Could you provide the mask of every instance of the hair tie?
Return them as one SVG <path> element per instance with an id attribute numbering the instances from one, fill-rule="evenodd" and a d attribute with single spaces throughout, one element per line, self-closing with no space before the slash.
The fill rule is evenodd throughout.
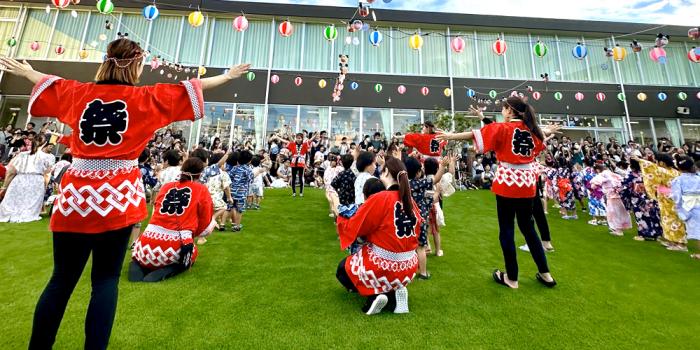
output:
<path id="1" fill-rule="evenodd" d="M 397 178 L 400 178 L 402 174 L 403 175 L 406 175 L 407 177 L 407 171 L 403 170 L 401 171 L 397 174 Z"/>

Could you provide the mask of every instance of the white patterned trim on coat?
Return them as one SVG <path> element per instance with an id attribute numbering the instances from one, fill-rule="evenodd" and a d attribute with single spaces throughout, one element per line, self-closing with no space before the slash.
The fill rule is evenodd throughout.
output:
<path id="1" fill-rule="evenodd" d="M 113 177 L 120 174 L 128 174 L 138 168 L 138 160 L 97 159 L 90 159 L 74 158 L 68 170 L 67 170 L 71 175 L 84 178 L 101 179 L 108 177 Z"/>
<path id="2" fill-rule="evenodd" d="M 194 119 L 197 120 L 202 118 L 202 115 L 198 95 L 193 85 L 190 81 L 182 81 L 183 86 L 186 88 L 188 94 L 193 108 L 194 114 Z"/>
<path id="3" fill-rule="evenodd" d="M 149 238 L 161 240 L 181 240 L 192 239 L 192 231 L 188 230 L 180 230 L 182 231 L 168 229 L 158 225 L 149 224 L 144 231 L 143 235 Z"/>
<path id="4" fill-rule="evenodd" d="M 406 276 L 403 280 L 396 278 L 391 282 L 385 275 L 378 278 L 373 270 L 367 270 L 364 264 L 362 249 L 352 256 L 350 263 L 352 274 L 358 277 L 359 281 L 362 282 L 365 287 L 373 290 L 375 294 L 387 293 L 393 290 L 404 288 L 412 281 L 415 276 L 415 273 L 410 276 Z"/>
<path id="5" fill-rule="evenodd" d="M 132 258 L 138 261 L 142 265 L 158 268 L 175 264 L 179 262 L 180 258 L 180 248 L 167 247 L 165 250 L 159 246 L 152 247 L 148 244 L 143 245 L 141 240 L 137 240 L 134 245 L 132 252 Z"/>
<path id="6" fill-rule="evenodd" d="M 473 129 L 472 131 L 476 145 L 478 153 L 483 153 L 484 149 L 483 137 L 480 129 Z"/>
<path id="7" fill-rule="evenodd" d="M 31 110 L 32 107 L 36 99 L 49 87 L 54 83 L 59 80 L 64 79 L 56 76 L 51 76 L 48 78 L 39 86 L 38 87 L 35 92 L 31 94 L 27 110 L 29 115 L 32 115 Z"/>
<path id="8" fill-rule="evenodd" d="M 59 195 L 54 206 L 54 214 L 59 212 L 66 217 L 75 212 L 84 217 L 86 217 L 94 212 L 103 217 L 106 217 L 115 209 L 122 213 L 126 212 L 130 205 L 138 207 L 142 200 L 146 201 L 142 179 L 139 177 L 133 182 L 125 180 L 115 188 L 110 183 L 103 183 L 97 188 L 91 185 L 87 185 L 77 188 L 70 182 L 67 186 L 59 188 Z"/>

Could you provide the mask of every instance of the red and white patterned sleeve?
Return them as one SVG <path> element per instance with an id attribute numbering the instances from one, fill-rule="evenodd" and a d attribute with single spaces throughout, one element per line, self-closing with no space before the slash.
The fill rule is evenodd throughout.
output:
<path id="1" fill-rule="evenodd" d="M 503 141 L 504 133 L 506 130 L 504 123 L 492 123 L 484 126 L 480 129 L 474 129 L 472 130 L 476 147 L 478 153 L 482 153 L 486 152 L 495 151 Z"/>
<path id="2" fill-rule="evenodd" d="M 144 88 L 148 95 L 149 108 L 149 112 L 160 117 L 160 124 L 159 128 L 178 121 L 192 121 L 200 119 L 204 116 L 204 100 L 200 79 L 192 79 L 187 81 L 183 81 L 178 84 L 158 84 Z"/>
<path id="3" fill-rule="evenodd" d="M 73 97 L 75 92 L 82 83 L 76 81 L 68 80 L 52 75 L 47 75 L 33 87 L 30 97 L 28 107 L 28 112 L 31 116 L 38 117 L 53 117 L 66 124 L 72 125 L 75 120 L 76 116 L 71 115 L 71 109 L 74 104 Z"/>

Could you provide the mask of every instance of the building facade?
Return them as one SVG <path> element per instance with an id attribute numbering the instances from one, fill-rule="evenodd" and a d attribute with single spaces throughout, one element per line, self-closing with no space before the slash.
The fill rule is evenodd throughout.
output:
<path id="1" fill-rule="evenodd" d="M 94 7 L 72 6 L 62 11 L 46 5 L 46 1 L 0 2 L 0 36 L 3 40 L 2 54 L 30 61 L 39 70 L 83 81 L 91 81 L 108 43 L 124 32 L 161 60 L 182 65 L 180 69 L 147 66 L 142 79 L 143 83 L 170 82 L 196 76 L 217 74 L 235 63 L 250 62 L 256 75 L 206 93 L 206 117 L 194 123 L 180 123 L 171 127 L 191 144 L 220 138 L 224 144 L 247 141 L 262 146 L 266 136 L 277 130 L 328 130 L 332 139 L 347 137 L 358 142 L 364 134 L 405 132 L 410 125 L 437 118 L 439 113 L 457 113 L 486 100 L 487 113 L 498 116 L 501 108 L 496 101 L 515 92 L 528 95 L 542 123 L 556 122 L 565 124 L 565 133 L 574 138 L 591 136 L 599 140 L 613 138 L 649 144 L 666 137 L 675 145 L 700 140 L 700 65 L 689 61 L 688 52 L 697 44 L 686 36 L 688 28 L 637 24 L 383 10 L 379 4 L 374 10 L 378 21 L 360 17 L 371 29 L 348 32 L 345 25 L 357 8 L 324 7 L 211 0 L 205 4 L 203 25 L 195 28 L 188 23 L 189 5 L 159 5 L 160 17 L 148 22 L 141 13 L 143 3 L 131 0 L 118 1 L 114 13 L 101 15 Z M 1 99 L 0 125 L 12 124 L 21 127 L 30 120 L 40 125 L 44 119 L 26 113 L 30 85 L 12 76 L 0 76 Z M 348 77 L 340 102 L 333 103 L 331 95 L 341 53 L 349 56 Z M 665 65 L 650 59 L 649 52 L 659 31 L 671 36 Z M 617 45 L 626 49 L 626 59 L 617 62 L 603 51 Z M 250 25 L 242 33 L 234 29 L 234 18 L 244 12 Z M 279 25 L 286 19 L 294 26 L 290 37 L 279 34 Z M 493 44 L 499 38 L 508 45 L 502 56 L 495 54 Z M 409 47 L 409 39 L 419 33 L 423 42 L 419 50 Z M 336 40 L 326 40 L 325 30 L 333 24 L 338 32 Z M 384 40 L 374 46 L 368 36 L 377 29 Z M 455 36 L 463 39 L 461 53 L 451 49 Z M 629 43 L 635 39 L 644 49 L 634 53 Z M 534 49 L 539 41 L 546 47 L 546 54 Z M 573 51 L 578 45 L 585 48 L 585 57 Z"/>

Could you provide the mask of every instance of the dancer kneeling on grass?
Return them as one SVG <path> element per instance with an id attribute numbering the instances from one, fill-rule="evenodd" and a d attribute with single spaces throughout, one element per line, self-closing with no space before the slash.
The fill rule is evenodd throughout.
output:
<path id="1" fill-rule="evenodd" d="M 210 194 L 206 186 L 197 181 L 205 166 L 200 158 L 189 158 L 182 166 L 182 172 L 179 181 L 166 184 L 161 189 L 155 201 L 153 215 L 143 234 L 136 240 L 132 254 L 132 260 L 129 266 L 129 281 L 136 282 L 157 282 L 184 272 L 195 263 L 198 252 L 193 240 L 197 236 L 208 235 L 216 227 L 216 222 L 212 220 L 213 210 L 213 205 Z"/>
<path id="2" fill-rule="evenodd" d="M 511 97 L 504 101 L 502 112 L 506 122 L 489 124 L 478 130 L 455 134 L 447 133 L 436 136 L 438 140 L 474 140 L 479 153 L 494 151 L 500 163 L 491 189 L 496 195 L 497 211 L 500 231 L 499 236 L 506 267 L 506 274 L 497 269 L 493 272 L 493 277 L 496 282 L 510 288 L 518 288 L 518 268 L 514 235 L 514 221 L 517 216 L 517 223 L 526 240 L 539 271 L 536 276 L 537 280 L 550 288 L 557 284 L 550 274 L 543 246 L 535 230 L 533 219 L 533 205 L 536 195 L 536 181 L 535 156 L 546 148 L 543 143 L 545 135 L 558 132 L 560 126 L 549 126 L 541 129 L 537 124 L 534 109 L 519 97 Z M 479 110 L 472 108 L 472 113 L 479 114 Z"/>
<path id="3" fill-rule="evenodd" d="M 336 275 L 341 284 L 350 291 L 357 292 L 368 299 L 362 311 L 369 315 L 378 314 L 385 306 L 397 313 L 408 313 L 408 292 L 406 287 L 414 278 L 419 263 L 415 250 L 418 245 L 417 234 L 422 221 L 417 207 L 412 199 L 408 177 L 405 166 L 399 159 L 388 157 L 380 179 L 388 190 L 373 195 L 362 205 L 354 216 L 349 219 L 339 216 L 337 225 L 342 249 L 348 248 L 358 237 L 362 237 L 368 244 L 363 246 L 358 252 L 341 260 Z"/>

